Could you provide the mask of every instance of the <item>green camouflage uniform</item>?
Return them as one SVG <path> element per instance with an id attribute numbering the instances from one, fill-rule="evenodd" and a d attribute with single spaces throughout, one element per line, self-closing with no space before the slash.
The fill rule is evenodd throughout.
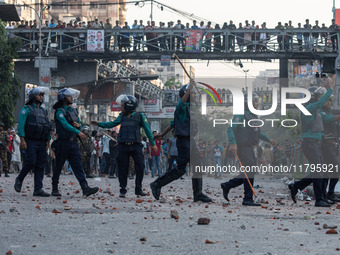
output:
<path id="1" fill-rule="evenodd" d="M 82 139 L 81 141 L 78 141 L 81 155 L 82 165 L 86 176 L 90 175 L 90 163 L 91 153 L 94 148 L 94 146 L 90 136 L 87 135 L 86 139 Z"/>
<path id="2" fill-rule="evenodd" d="M 7 147 L 10 143 L 10 141 L 8 135 L 6 131 L 2 131 L 1 133 L 0 131 L 0 158 L 2 162 L 3 168 L 3 172 L 8 172 L 7 152 Z M 0 173 L 1 175 L 1 171 Z"/>

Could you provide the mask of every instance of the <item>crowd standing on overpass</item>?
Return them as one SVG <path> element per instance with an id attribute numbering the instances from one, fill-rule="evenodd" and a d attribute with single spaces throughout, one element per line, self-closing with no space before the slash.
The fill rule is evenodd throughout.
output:
<path id="1" fill-rule="evenodd" d="M 136 20 L 131 25 L 126 22 L 121 25 L 117 19 L 113 25 L 110 20 L 100 21 L 97 19 L 88 22 L 75 20 L 67 23 L 61 20 L 50 19 L 52 20 L 46 20 L 42 27 L 43 31 L 42 35 L 43 39 L 48 38 L 49 34 L 46 29 L 57 30 L 50 34 L 50 43 L 62 43 L 61 48 L 75 50 L 86 50 L 86 33 L 73 33 L 66 31 L 64 35 L 58 35 L 57 29 L 73 30 L 76 29 L 104 29 L 105 33 L 104 38 L 106 51 L 112 50 L 116 50 L 128 52 L 133 51 L 185 51 L 186 34 L 182 32 L 175 32 L 171 34 L 159 32 L 160 29 L 165 31 L 174 30 L 203 30 L 202 47 L 202 51 L 207 52 L 223 52 L 227 51 L 252 52 L 262 52 L 268 50 L 268 43 L 274 38 L 276 38 L 275 50 L 280 51 L 284 50 L 315 51 L 322 45 L 328 50 L 335 51 L 338 49 L 338 39 L 339 27 L 332 18 L 330 25 L 320 24 L 317 19 L 312 24 L 307 18 L 303 24 L 299 23 L 294 26 L 293 21 L 283 22 L 278 22 L 274 29 L 282 31 L 282 33 L 271 33 L 267 31 L 268 29 L 266 22 L 257 25 L 255 21 L 250 22 L 246 20 L 237 24 L 232 21 L 226 22 L 222 25 L 217 24 L 213 27 L 211 22 L 206 22 L 202 21 L 198 24 L 195 20 L 191 23 L 182 24 L 181 19 L 176 22 L 170 21 L 166 23 L 161 21 L 157 26 L 155 21 L 150 21 Z M 26 21 L 22 20 L 21 22 L 8 22 L 6 28 L 9 29 L 32 29 L 36 30 L 40 27 L 36 20 Z M 16 35 L 29 40 L 33 39 L 33 33 L 17 32 L 16 30 Z M 123 32 L 115 36 L 109 34 L 110 30 L 123 30 Z M 229 30 L 228 36 L 218 31 L 214 32 L 209 30 L 218 30 L 216 29 Z M 251 30 L 256 30 L 253 32 L 243 32 L 244 29 Z M 312 30 L 308 32 L 298 30 Z M 158 32 L 152 32 L 156 29 Z M 133 30 L 130 32 L 125 30 Z M 34 36 L 38 36 L 37 32 Z"/>

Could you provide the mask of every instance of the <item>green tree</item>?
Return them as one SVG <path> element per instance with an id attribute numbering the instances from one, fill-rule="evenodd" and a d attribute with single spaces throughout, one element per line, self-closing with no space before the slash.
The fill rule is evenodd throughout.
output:
<path id="1" fill-rule="evenodd" d="M 170 88 L 180 88 L 182 85 L 178 78 L 179 77 L 174 77 L 170 78 L 165 84 L 164 83 L 165 87 Z"/>
<path id="2" fill-rule="evenodd" d="M 12 126 L 14 122 L 14 115 L 13 115 L 17 99 L 19 98 L 19 90 L 21 87 L 21 83 L 19 79 L 14 73 L 14 60 L 17 56 L 17 48 L 21 43 L 20 39 L 15 38 L 7 39 L 4 23 L 0 19 L 0 120 L 4 122 L 5 126 L 8 127 Z"/>

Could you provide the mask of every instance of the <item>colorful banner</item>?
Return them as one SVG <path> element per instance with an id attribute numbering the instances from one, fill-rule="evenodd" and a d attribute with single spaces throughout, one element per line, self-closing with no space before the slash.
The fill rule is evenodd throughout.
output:
<path id="1" fill-rule="evenodd" d="M 90 52 L 104 52 L 104 30 L 87 30 L 87 51 Z"/>
<path id="2" fill-rule="evenodd" d="M 203 34 L 204 33 L 200 30 L 189 30 L 187 31 L 186 32 L 186 44 L 185 51 L 188 52 L 193 52 L 200 53 L 202 48 Z"/>

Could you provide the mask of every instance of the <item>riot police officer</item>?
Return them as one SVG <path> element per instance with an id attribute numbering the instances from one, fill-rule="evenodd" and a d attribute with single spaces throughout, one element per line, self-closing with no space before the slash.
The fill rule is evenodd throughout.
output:
<path id="1" fill-rule="evenodd" d="M 24 179 L 29 172 L 34 168 L 34 191 L 33 196 L 49 197 L 50 195 L 43 190 L 43 185 L 44 169 L 47 162 L 47 148 L 49 148 L 50 133 L 51 129 L 51 124 L 49 120 L 47 110 L 41 107 L 44 95 L 49 93 L 49 89 L 45 87 L 37 87 L 30 91 L 28 101 L 24 107 L 21 110 L 19 118 L 18 133 L 20 140 L 20 147 L 22 150 L 26 150 L 23 167 L 15 180 L 14 188 L 17 192 L 21 191 L 22 184 Z"/>
<path id="2" fill-rule="evenodd" d="M 130 156 L 134 159 L 136 175 L 135 184 L 135 194 L 141 196 L 147 196 L 142 190 L 142 182 L 144 174 L 144 157 L 142 148 L 140 128 L 143 127 L 144 130 L 151 143 L 153 150 L 157 150 L 151 131 L 150 127 L 144 114 L 135 111 L 138 104 L 137 99 L 131 95 L 121 94 L 116 100 L 117 103 L 121 105 L 121 112 L 115 120 L 110 122 L 102 122 L 92 121 L 91 124 L 104 128 L 112 128 L 116 126 L 121 125 L 118 137 L 118 177 L 120 185 L 120 197 L 125 197 L 127 192 L 126 188 L 129 170 L 129 160 Z"/>
<path id="3" fill-rule="evenodd" d="M 77 136 L 81 139 L 86 139 L 86 135 L 79 130 L 81 127 L 77 110 L 72 107 L 73 99 L 79 97 L 80 91 L 69 88 L 59 90 L 58 95 L 58 102 L 52 107 L 56 110 L 55 114 L 56 132 L 58 134 L 58 138 L 55 142 L 56 165 L 53 172 L 52 183 L 52 195 L 55 196 L 62 196 L 61 195 L 58 189 L 59 178 L 61 173 L 61 170 L 66 160 L 68 160 L 72 168 L 73 172 L 79 183 L 83 191 L 83 195 L 88 196 L 95 193 L 99 190 L 98 186 L 93 188 L 89 187 L 86 178 L 82 165 L 81 157 L 78 143 L 77 142 Z"/>
<path id="4" fill-rule="evenodd" d="M 331 111 L 332 100 L 334 99 L 334 96 L 332 95 L 324 106 L 320 112 L 323 122 L 324 130 L 324 134 L 321 145 L 322 154 L 324 162 L 328 167 L 329 171 L 323 179 L 322 188 L 323 194 L 325 198 L 333 202 L 340 202 L 340 198 L 334 193 L 336 184 L 337 184 L 339 178 L 339 174 L 337 171 L 339 165 L 338 148 L 336 136 L 336 127 L 335 122 L 340 120 L 340 115 L 333 115 Z M 327 188 L 329 182 L 328 193 L 327 192 Z"/>
<path id="5" fill-rule="evenodd" d="M 310 167 L 315 169 L 316 165 L 324 163 L 321 148 L 321 142 L 324 130 L 322 118 L 319 111 L 328 101 L 335 87 L 335 75 L 329 89 L 328 89 L 326 93 L 324 87 L 310 87 L 309 90 L 311 94 L 311 99 L 305 107 L 312 115 L 301 114 L 302 137 L 303 139 L 302 146 L 302 150 L 309 162 Z M 291 193 L 292 200 L 296 203 L 296 195 L 298 190 L 302 190 L 312 183 L 316 202 L 315 203 L 315 207 L 328 207 L 332 204 L 329 204 L 323 194 L 322 187 L 322 173 L 315 171 L 311 171 L 306 177 L 294 183 L 287 185 Z"/>
<path id="6" fill-rule="evenodd" d="M 264 134 L 259 127 L 252 127 L 255 126 L 259 126 L 252 122 L 252 126 L 248 125 L 248 120 L 257 119 L 259 118 L 248 109 L 248 93 L 245 93 L 245 110 L 244 115 L 235 115 L 232 121 L 234 124 L 229 126 L 227 131 L 231 151 L 235 154 L 237 153 L 240 161 L 244 167 L 256 166 L 257 163 L 254 152 L 254 147 L 258 145 L 260 139 L 275 145 L 277 141 L 275 141 Z M 247 206 L 258 206 L 262 205 L 253 201 L 253 193 L 248 181 L 245 177 L 245 174 L 241 172 L 238 176 L 220 185 L 223 190 L 223 195 L 226 200 L 229 201 L 228 194 L 230 190 L 243 184 L 244 186 L 244 196 L 242 205 Z M 252 93 L 252 102 L 255 109 L 259 108 L 260 98 L 256 93 Z M 253 185 L 255 172 L 251 171 L 247 173 L 251 185 Z"/>
<path id="7" fill-rule="evenodd" d="M 176 107 L 174 119 L 168 127 L 160 134 L 153 137 L 156 139 L 162 139 L 173 127 L 177 138 L 176 144 L 178 151 L 177 166 L 172 167 L 174 168 L 150 184 L 153 196 L 158 201 L 161 193 L 161 188 L 175 180 L 181 178 L 186 172 L 187 165 L 190 161 L 191 167 L 194 163 L 200 164 L 200 154 L 193 136 L 197 135 L 197 122 L 190 114 L 190 103 L 195 101 L 195 95 L 192 91 L 195 82 L 192 79 L 190 83 L 182 86 L 179 92 L 180 99 Z M 194 171 L 192 178 L 192 185 L 194 198 L 194 202 L 211 202 L 212 200 L 202 192 L 202 188 L 203 182 L 201 173 Z"/>
<path id="8" fill-rule="evenodd" d="M 2 162 L 3 168 L 4 174 L 5 172 L 5 177 L 9 177 L 8 172 L 7 152 L 7 147 L 10 143 L 10 141 L 7 133 L 4 129 L 4 124 L 1 120 L 0 123 L 0 158 Z M 0 172 L 0 177 L 1 175 L 1 170 Z"/>

